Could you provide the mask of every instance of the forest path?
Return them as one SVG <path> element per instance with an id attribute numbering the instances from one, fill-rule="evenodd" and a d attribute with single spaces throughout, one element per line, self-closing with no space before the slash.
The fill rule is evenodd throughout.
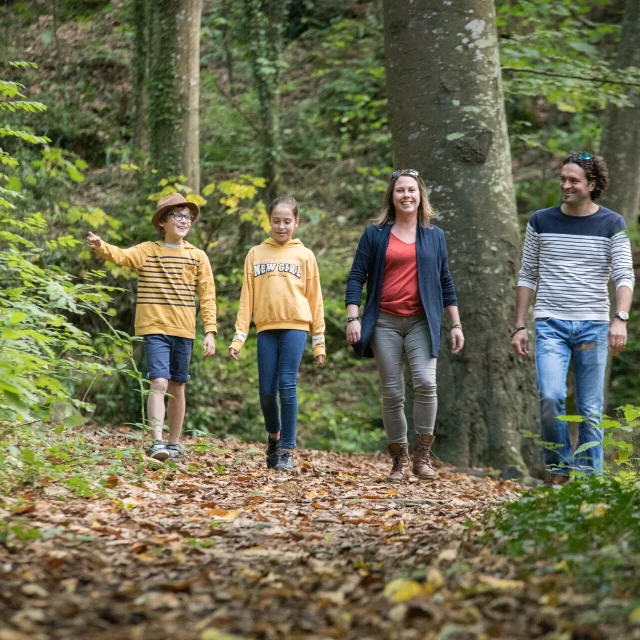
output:
<path id="1" fill-rule="evenodd" d="M 115 639 L 164 638 L 221 640 L 233 637 L 277 639 L 284 638 L 447 638 L 516 637 L 523 611 L 513 597 L 523 583 L 483 575 L 472 567 L 476 553 L 466 541 L 466 521 L 477 521 L 487 510 L 519 496 L 520 488 L 513 483 L 462 474 L 443 465 L 435 482 L 384 483 L 390 465 L 387 457 L 302 450 L 296 456 L 297 470 L 291 475 L 266 470 L 262 446 L 229 441 L 205 440 L 192 447 L 175 468 L 138 467 L 140 478 L 103 474 L 108 488 L 102 496 L 81 498 L 62 485 L 53 484 L 38 496 L 8 499 L 0 518 L 21 517 L 43 534 L 35 541 L 14 540 L 9 550 L 0 548 L 0 640 L 67 638 Z M 491 556 L 491 568 L 509 575 L 509 562 L 502 556 Z M 114 446 L 132 446 L 122 435 L 99 436 Z"/>

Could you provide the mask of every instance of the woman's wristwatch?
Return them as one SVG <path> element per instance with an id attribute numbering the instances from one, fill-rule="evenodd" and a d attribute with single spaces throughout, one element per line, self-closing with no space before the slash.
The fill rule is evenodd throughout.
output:
<path id="1" fill-rule="evenodd" d="M 359 317 L 357 316 L 348 316 L 346 319 L 347 324 L 355 321 L 359 321 Z"/>

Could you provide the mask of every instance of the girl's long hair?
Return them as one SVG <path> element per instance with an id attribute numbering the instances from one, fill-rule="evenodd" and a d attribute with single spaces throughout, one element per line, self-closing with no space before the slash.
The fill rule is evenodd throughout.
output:
<path id="1" fill-rule="evenodd" d="M 395 207 L 393 203 L 393 193 L 397 180 L 401 177 L 410 177 L 417 181 L 420 198 L 420 203 L 418 209 L 418 222 L 423 227 L 429 227 L 431 218 L 435 216 L 437 212 L 432 207 L 429 201 L 426 185 L 418 173 L 413 171 L 404 171 L 392 177 L 384 195 L 383 208 L 373 220 L 375 226 L 381 227 L 387 224 L 394 224 L 396 217 Z"/>

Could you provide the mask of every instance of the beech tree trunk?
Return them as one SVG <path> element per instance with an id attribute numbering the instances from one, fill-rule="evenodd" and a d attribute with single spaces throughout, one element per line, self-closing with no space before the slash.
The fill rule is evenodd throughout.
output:
<path id="1" fill-rule="evenodd" d="M 180 107 L 180 119 L 178 143 L 181 147 L 182 171 L 187 178 L 189 186 L 198 194 L 200 187 L 200 138 L 199 134 L 200 62 L 200 32 L 203 0 L 181 0 L 178 16 L 178 43 L 176 61 L 178 103 Z"/>
<path id="2" fill-rule="evenodd" d="M 608 165 L 610 182 L 608 192 L 603 199 L 603 204 L 624 216 L 628 224 L 637 223 L 640 206 L 640 91 L 632 87 L 628 97 L 632 102 L 632 106 L 624 108 L 609 105 L 605 113 L 601 144 L 601 153 Z M 640 2 L 636 0 L 626 0 L 621 38 L 617 61 L 617 67 L 622 68 L 632 66 L 640 68 Z"/>
<path id="3" fill-rule="evenodd" d="M 466 342 L 462 356 L 451 356 L 448 323 L 443 322 L 443 343 L 439 358 L 439 405 L 436 429 L 436 454 L 446 461 L 464 465 L 491 465 L 499 468 L 511 464 L 540 468 L 541 451 L 530 439 L 521 437 L 521 429 L 536 433 L 539 423 L 535 372 L 532 360 L 518 361 L 510 346 L 509 329 L 512 325 L 516 283 L 521 259 L 521 245 L 511 173 L 511 162 L 502 91 L 493 1 L 489 0 L 456 0 L 450 3 L 431 0 L 384 0 L 385 50 L 394 169 L 417 168 L 430 189 L 432 203 L 441 213 L 435 223 L 443 228 L 447 237 L 450 265 L 456 285 Z"/>

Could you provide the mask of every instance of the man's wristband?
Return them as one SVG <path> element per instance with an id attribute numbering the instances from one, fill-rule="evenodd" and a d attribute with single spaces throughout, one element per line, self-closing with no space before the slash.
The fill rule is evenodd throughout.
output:
<path id="1" fill-rule="evenodd" d="M 526 331 L 526 326 L 522 325 L 523 326 L 516 327 L 516 328 L 512 330 L 511 335 L 512 339 L 516 333 L 523 330 Z"/>
<path id="2" fill-rule="evenodd" d="M 348 316 L 346 319 L 347 324 L 359 320 L 358 316 Z"/>
<path id="3" fill-rule="evenodd" d="M 462 327 L 460 323 L 456 323 L 451 325 L 450 330 L 457 329 L 463 330 L 462 329 Z"/>

